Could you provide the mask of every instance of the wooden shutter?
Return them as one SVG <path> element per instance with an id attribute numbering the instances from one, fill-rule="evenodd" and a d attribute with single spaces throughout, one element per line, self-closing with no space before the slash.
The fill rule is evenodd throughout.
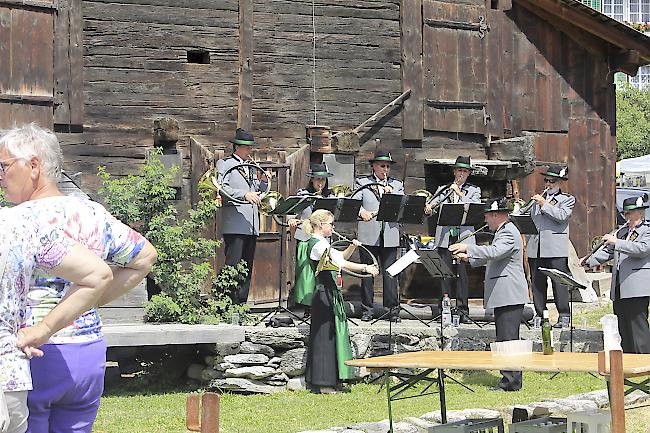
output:
<path id="1" fill-rule="evenodd" d="M 454 3 L 432 0 L 423 0 L 423 23 L 424 103 L 424 129 L 429 130 L 487 134 L 490 118 L 489 107 L 487 107 L 488 92 L 487 87 L 487 44 L 489 29 L 488 17 L 484 0 L 467 0 L 462 3 Z"/>
<path id="2" fill-rule="evenodd" d="M 53 89 L 53 36 L 55 5 L 53 1 L 19 0 L 0 0 L 0 129 L 27 122 L 35 122 L 50 129 L 53 125 L 53 110 L 54 106 Z"/>

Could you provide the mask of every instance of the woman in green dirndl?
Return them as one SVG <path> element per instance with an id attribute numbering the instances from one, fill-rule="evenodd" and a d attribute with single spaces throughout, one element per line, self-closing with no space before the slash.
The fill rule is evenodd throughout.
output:
<path id="1" fill-rule="evenodd" d="M 329 254 L 330 261 L 340 269 L 372 274 L 374 276 L 378 274 L 377 266 L 355 263 L 347 260 L 359 244 L 356 240 L 343 252 L 331 248 L 328 239 L 332 234 L 334 215 L 326 210 L 320 209 L 313 212 L 303 224 L 304 231 L 311 236 L 307 243 L 308 263 L 305 280 L 311 279 L 313 289 L 312 302 L 312 312 L 305 378 L 314 393 L 335 393 L 342 380 L 352 379 L 354 375 L 353 368 L 345 365 L 345 361 L 352 359 L 352 351 L 341 290 L 341 272 L 324 270 L 316 274 L 316 268 L 324 254 Z"/>
<path id="2" fill-rule="evenodd" d="M 304 318 L 307 319 L 310 315 L 310 309 L 312 298 L 312 294 L 314 287 L 310 281 L 309 272 L 305 272 L 309 266 L 309 262 L 307 252 L 307 244 L 310 239 L 310 235 L 306 234 L 300 225 L 301 221 L 309 218 L 313 211 L 313 204 L 304 209 L 300 215 L 288 220 L 289 226 L 294 233 L 294 237 L 297 241 L 296 250 L 296 259 L 297 263 L 294 281 L 294 295 L 296 303 L 305 306 Z M 329 197 L 333 195 L 328 184 L 328 180 L 333 174 L 329 172 L 325 164 L 311 164 L 309 172 L 305 175 L 310 179 L 307 188 L 299 190 L 296 195 L 315 195 L 323 197 Z M 307 280 L 303 280 L 306 276 Z"/>

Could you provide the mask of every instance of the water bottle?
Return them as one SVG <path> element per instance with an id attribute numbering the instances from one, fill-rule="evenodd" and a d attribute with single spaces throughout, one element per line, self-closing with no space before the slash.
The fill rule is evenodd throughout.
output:
<path id="1" fill-rule="evenodd" d="M 452 324 L 451 303 L 448 294 L 444 292 L 442 302 L 442 312 L 441 316 L 442 320 L 442 326 L 448 326 Z"/>
<path id="2" fill-rule="evenodd" d="M 549 317 L 548 310 L 543 310 L 543 317 L 541 329 L 542 329 L 542 339 L 543 355 L 549 355 L 553 354 L 553 345 L 552 328 L 549 321 Z"/>

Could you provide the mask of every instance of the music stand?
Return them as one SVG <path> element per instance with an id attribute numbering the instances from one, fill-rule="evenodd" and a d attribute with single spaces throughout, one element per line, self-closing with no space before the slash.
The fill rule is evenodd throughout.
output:
<path id="1" fill-rule="evenodd" d="M 315 197 L 301 196 L 290 196 L 277 205 L 273 210 L 268 213 L 272 215 L 283 216 L 291 214 L 292 215 L 297 214 L 301 212 L 309 206 L 315 201 Z"/>
<path id="2" fill-rule="evenodd" d="M 317 198 L 314 205 L 314 210 L 325 209 L 331 212 L 334 216 L 335 221 L 342 222 L 356 222 L 358 219 L 358 215 L 362 204 L 362 200 L 349 198 L 335 197 L 331 197 L 327 198 Z"/>
<path id="3" fill-rule="evenodd" d="M 298 196 L 290 196 L 285 200 L 278 204 L 269 214 L 281 218 L 285 216 L 297 214 L 312 204 L 316 200 L 312 197 Z M 287 313 L 295 318 L 304 324 L 308 324 L 306 320 L 282 305 L 282 284 L 280 284 L 278 295 L 278 303 L 272 310 L 262 317 L 261 321 L 264 322 L 267 318 L 274 317 L 278 314 L 283 313 Z"/>
<path id="4" fill-rule="evenodd" d="M 533 220 L 531 215 L 525 214 L 518 215 L 516 214 L 511 214 L 510 219 L 520 232 L 521 234 L 528 235 L 535 235 L 539 233 L 538 229 Z"/>
<path id="5" fill-rule="evenodd" d="M 450 226 L 454 227 L 469 226 L 475 226 L 484 222 L 484 211 L 485 205 L 482 203 L 443 203 L 439 212 L 437 225 L 442 226 Z M 468 313 L 454 306 L 454 311 L 474 324 L 481 327 L 478 323 L 471 318 Z M 457 273 L 453 273 L 451 278 L 458 278 Z M 458 291 L 457 285 L 455 290 Z"/>
<path id="6" fill-rule="evenodd" d="M 570 352 L 573 352 L 573 330 L 574 330 L 572 318 L 572 311 L 573 297 L 571 291 L 572 290 L 586 289 L 586 286 L 578 282 L 569 275 L 556 269 L 546 268 L 541 267 L 537 269 L 546 276 L 551 278 L 555 282 L 561 284 L 566 285 L 568 289 L 570 309 L 570 318 L 569 322 L 570 328 Z"/>

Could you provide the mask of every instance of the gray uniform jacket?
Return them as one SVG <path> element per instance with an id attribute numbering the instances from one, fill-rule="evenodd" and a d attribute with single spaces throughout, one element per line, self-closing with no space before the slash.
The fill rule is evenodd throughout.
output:
<path id="1" fill-rule="evenodd" d="M 296 228 L 294 238 L 298 241 L 308 241 L 312 236 L 307 235 L 302 228 L 302 224 Z M 305 208 L 298 217 L 299 219 L 303 220 L 309 218 L 313 212 L 313 205 L 312 205 Z M 311 193 L 305 189 L 301 189 L 295 194 L 300 196 L 305 195 L 310 195 Z"/>
<path id="2" fill-rule="evenodd" d="M 358 232 L 357 239 L 364 245 L 371 246 L 398 247 L 400 239 L 399 230 L 399 223 L 383 222 L 379 222 L 374 219 L 369 221 L 360 221 L 358 224 Z M 362 199 L 362 209 L 368 211 L 373 212 L 378 210 L 382 192 L 377 185 L 364 189 L 352 198 Z M 404 195 L 404 190 L 403 183 L 397 179 L 388 177 L 388 185 L 392 187 L 392 194 L 397 194 Z M 377 181 L 374 175 L 370 175 L 355 179 L 355 189 L 361 186 Z M 380 236 L 383 232 L 383 245 L 380 241 Z"/>
<path id="3" fill-rule="evenodd" d="M 569 233 L 569 222 L 575 203 L 575 198 L 571 195 L 565 193 L 561 192 L 554 195 L 547 197 L 547 202 L 541 207 L 535 203 L 531 210 L 531 215 L 540 235 L 532 235 L 528 236 L 526 251 L 529 258 L 537 258 L 568 257 Z"/>
<path id="4" fill-rule="evenodd" d="M 267 187 L 266 182 L 260 182 L 257 177 L 256 171 L 254 168 L 246 166 L 230 171 L 224 180 L 224 175 L 227 170 L 243 162 L 238 156 L 234 155 L 217 162 L 218 181 L 222 182 L 224 192 L 237 199 L 244 199 L 246 192 L 254 192 L 265 191 Z M 223 234 L 259 235 L 260 219 L 258 206 L 253 204 L 239 204 L 231 202 L 222 194 L 223 206 L 220 211 L 221 217 L 221 228 Z"/>
<path id="5" fill-rule="evenodd" d="M 629 232 L 627 228 L 621 229 L 617 235 L 618 239 L 614 246 L 610 245 L 599 250 L 589 259 L 588 264 L 593 267 L 600 263 L 604 263 L 613 258 L 614 263 L 610 296 L 613 301 L 616 296 L 616 282 L 618 277 L 620 288 L 620 298 L 629 298 L 650 296 L 650 223 L 646 222 L 633 229 L 627 240 Z"/>
<path id="6" fill-rule="evenodd" d="M 486 310 L 504 306 L 524 304 L 529 302 L 528 287 L 524 272 L 523 261 L 523 244 L 520 233 L 514 224 L 508 221 L 496 231 L 491 245 L 482 246 L 474 245 L 469 245 L 467 249 L 470 266 L 475 267 L 486 265 L 484 285 L 484 303 Z"/>
<path id="7" fill-rule="evenodd" d="M 481 203 L 481 191 L 480 187 L 470 184 L 467 182 L 461 186 L 462 196 L 458 202 L 463 203 Z M 435 246 L 440 247 L 447 248 L 449 245 L 450 232 L 451 226 L 437 226 L 435 236 Z M 470 233 L 474 230 L 474 226 L 460 226 L 458 229 L 458 236 L 459 238 Z M 441 194 L 432 201 L 434 206 L 438 204 L 444 199 L 447 191 Z M 464 241 L 463 242 L 467 244 L 475 244 L 475 237 L 472 236 Z M 453 194 L 449 198 L 445 200 L 445 203 L 453 203 Z M 436 191 L 437 194 L 448 185 L 444 185 L 439 187 Z"/>

